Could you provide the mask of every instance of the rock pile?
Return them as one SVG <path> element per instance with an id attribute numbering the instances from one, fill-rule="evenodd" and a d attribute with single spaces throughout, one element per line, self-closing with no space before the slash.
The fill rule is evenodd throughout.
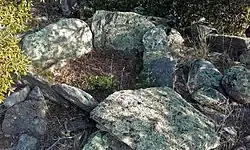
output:
<path id="1" fill-rule="evenodd" d="M 250 84 L 249 61 L 250 39 L 241 37 L 222 35 L 217 34 L 216 29 L 203 26 L 190 27 L 186 30 L 192 31 L 185 35 L 196 43 L 203 41 L 208 42 L 206 56 L 202 58 L 191 57 L 195 50 L 199 51 L 201 47 L 188 47 L 185 43 L 186 37 L 181 35 L 178 31 L 160 23 L 163 19 L 157 22 L 148 17 L 130 12 L 113 12 L 101 10 L 95 13 L 92 20 L 91 28 L 83 21 L 76 19 L 63 19 L 36 32 L 25 36 L 21 43 L 23 52 L 31 58 L 34 68 L 38 66 L 52 70 L 63 67 L 64 63 L 100 48 L 110 54 L 117 52 L 125 56 L 142 59 L 141 63 L 136 71 L 139 78 L 146 76 L 143 81 L 149 81 L 148 85 L 141 88 L 116 91 L 100 102 L 91 95 L 82 89 L 62 83 L 50 83 L 31 72 L 20 81 L 23 88 L 8 96 L 0 108 L 0 149 L 30 150 L 47 149 L 72 149 L 93 150 L 100 149 L 123 150 L 174 150 L 178 149 L 195 150 L 249 148 L 250 142 L 246 140 L 250 133 L 248 125 L 250 113 L 249 105 L 250 101 Z"/>

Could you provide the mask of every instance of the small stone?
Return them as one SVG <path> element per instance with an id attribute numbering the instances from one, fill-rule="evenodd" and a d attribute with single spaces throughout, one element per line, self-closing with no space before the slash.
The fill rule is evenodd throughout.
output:
<path id="1" fill-rule="evenodd" d="M 203 87 L 209 87 L 217 89 L 221 89 L 220 84 L 222 78 L 222 74 L 219 71 L 213 64 L 208 61 L 202 59 L 198 59 L 194 61 L 193 62 L 191 65 L 188 77 L 188 83 L 187 83 L 189 91 L 191 94 L 197 90 Z"/>
<path id="2" fill-rule="evenodd" d="M 38 145 L 37 141 L 38 142 L 36 138 L 33 137 L 26 134 L 22 134 L 19 139 L 18 142 L 18 143 L 14 149 L 15 150 L 37 150 L 37 143 Z"/>
<path id="3" fill-rule="evenodd" d="M 17 92 L 15 92 L 13 93 L 4 100 L 4 106 L 8 108 L 9 108 L 14 105 L 25 100 L 30 91 L 30 88 L 31 87 L 27 86 Z"/>
<path id="4" fill-rule="evenodd" d="M 89 112 L 98 105 L 98 102 L 89 94 L 82 90 L 75 87 L 64 84 L 57 84 L 52 86 L 52 88 L 56 91 L 63 97 L 67 100 L 71 102 L 79 107 L 84 110 L 88 112 Z"/>

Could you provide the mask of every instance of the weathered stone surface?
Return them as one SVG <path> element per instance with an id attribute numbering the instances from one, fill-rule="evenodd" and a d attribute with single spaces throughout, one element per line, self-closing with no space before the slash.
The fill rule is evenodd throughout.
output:
<path id="1" fill-rule="evenodd" d="M 223 112 L 227 109 L 229 104 L 228 103 L 229 100 L 222 94 L 218 91 L 212 88 L 208 87 L 202 87 L 202 88 L 198 90 L 192 94 L 193 99 L 195 100 L 200 104 L 204 106 L 207 106 L 213 109 Z"/>
<path id="2" fill-rule="evenodd" d="M 89 52 L 93 49 L 92 40 L 92 33 L 90 29 L 87 24 L 83 21 L 78 19 L 70 18 L 72 19 L 62 19 L 55 23 L 47 26 L 39 31 L 32 34 L 27 35 L 23 38 L 21 47 L 25 54 L 29 56 L 34 63 L 32 64 L 52 69 L 63 67 L 65 61 L 71 58 L 79 57 Z"/>
<path id="3" fill-rule="evenodd" d="M 222 80 L 222 84 L 225 90 L 236 102 L 241 103 L 250 103 L 250 71 L 242 66 L 234 66 L 227 70 L 226 69 L 225 75 L 224 75 Z"/>
<path id="4" fill-rule="evenodd" d="M 247 51 L 242 53 L 239 58 L 240 58 L 240 62 L 246 65 L 247 68 L 250 69 L 250 51 L 249 50 Z"/>
<path id="5" fill-rule="evenodd" d="M 143 74 L 147 75 L 150 81 L 150 85 L 155 86 L 167 86 L 172 88 L 173 86 L 173 75 L 176 68 L 175 68 L 177 63 L 175 59 L 174 59 L 176 55 L 175 53 L 179 53 L 182 46 L 184 40 L 183 39 L 179 32 L 174 29 L 169 29 L 167 34 L 165 31 L 168 30 L 163 27 L 158 26 L 153 28 L 145 33 L 143 37 L 143 44 L 145 48 L 145 50 L 143 56 L 144 65 L 143 68 L 144 68 L 142 74 Z"/>
<path id="6" fill-rule="evenodd" d="M 190 72 L 189 70 L 188 83 L 187 83 L 189 90 L 189 92 L 192 93 L 201 88 L 202 87 L 209 87 L 217 89 L 220 89 L 220 84 L 222 77 L 222 75 L 215 66 L 208 61 L 202 59 L 198 59 L 194 61 L 193 62 L 191 65 Z"/>
<path id="7" fill-rule="evenodd" d="M 173 88 L 174 76 L 174 74 L 176 67 L 177 62 L 173 60 L 172 62 L 169 58 L 164 57 L 162 58 L 158 58 L 160 59 L 152 60 L 151 62 L 147 62 L 150 64 L 144 66 L 148 67 L 147 68 L 148 73 L 149 72 L 151 80 L 153 81 L 152 86 L 159 86 L 157 87 L 167 86 L 171 88 Z"/>
<path id="8" fill-rule="evenodd" d="M 32 74 L 28 74 L 28 75 L 22 77 L 22 82 L 28 85 L 32 88 L 35 88 L 33 87 L 37 86 L 39 87 L 41 92 L 42 92 L 42 95 L 46 98 L 63 106 L 68 107 L 69 107 L 69 102 L 59 95 L 56 91 L 52 89 L 51 84 L 43 79 L 37 76 Z"/>
<path id="9" fill-rule="evenodd" d="M 46 118 L 47 106 L 43 96 L 42 95 L 38 95 L 36 96 L 38 97 L 34 98 L 32 93 L 30 98 L 29 95 L 26 100 L 11 107 L 6 111 L 2 125 L 2 129 L 5 134 L 14 135 L 16 135 L 22 133 L 27 133 L 34 136 L 34 137 L 38 137 L 45 134 L 47 130 L 47 120 Z M 35 88 L 30 92 L 37 93 L 41 93 L 39 88 Z"/>
<path id="10" fill-rule="evenodd" d="M 144 51 L 144 47 L 142 41 L 143 35 L 150 29 L 155 26 L 155 25 L 144 16 L 131 12 L 115 12 L 100 10 L 101 11 L 96 11 L 96 12 L 93 17 L 91 30 L 92 29 L 94 36 L 94 44 L 95 48 L 99 49 L 108 50 L 115 50 L 123 52 L 127 54 L 132 54 Z"/>
<path id="11" fill-rule="evenodd" d="M 30 91 L 30 87 L 28 86 L 26 86 L 26 87 L 22 89 L 17 92 L 15 92 L 13 93 L 4 100 L 4 106 L 8 108 L 16 104 L 25 100 Z"/>
<path id="12" fill-rule="evenodd" d="M 38 145 L 37 141 L 38 142 L 36 138 L 33 137 L 26 134 L 22 134 L 19 139 L 18 142 L 18 143 L 14 149 L 12 150 L 37 150 L 37 143 Z"/>
<path id="13" fill-rule="evenodd" d="M 162 27 L 155 27 L 145 33 L 143 37 L 143 44 L 145 48 L 144 57 L 144 61 L 148 61 L 154 59 L 160 58 L 168 56 L 169 57 L 173 57 L 174 54 L 172 53 L 180 53 L 181 49 L 183 45 L 184 40 L 181 35 L 177 30 L 173 29 L 169 29 L 169 31 L 167 34 L 165 31 Z"/>
<path id="14" fill-rule="evenodd" d="M 239 56 L 243 53 L 250 49 L 250 38 L 239 37 L 235 36 L 221 35 L 214 34 L 210 34 L 207 38 L 208 43 L 210 52 L 218 52 L 220 53 L 227 52 L 232 60 L 237 61 L 241 60 L 240 59 Z"/>
<path id="15" fill-rule="evenodd" d="M 41 101 L 39 100 L 44 101 L 45 100 L 45 96 L 44 98 L 43 94 L 38 86 L 35 86 L 29 94 L 27 98 L 27 99 L 32 100 L 34 100 Z"/>
<path id="16" fill-rule="evenodd" d="M 82 90 L 75 87 L 64 84 L 56 84 L 51 87 L 67 100 L 73 103 L 82 109 L 88 112 L 89 112 L 95 107 L 99 104 L 98 103 L 91 95 L 87 93 Z"/>
<path id="17" fill-rule="evenodd" d="M 209 118 L 211 119 L 218 124 L 220 124 L 225 121 L 225 117 L 226 119 L 228 114 L 224 112 L 220 111 L 218 111 L 214 109 L 209 106 L 202 105 L 198 104 L 197 103 L 195 108 L 197 109 Z"/>
<path id="18" fill-rule="evenodd" d="M 166 34 L 168 35 L 167 38 L 167 45 L 170 51 L 177 53 L 180 53 L 182 49 L 184 40 L 180 33 L 175 29 L 170 29 L 170 32 Z"/>
<path id="19" fill-rule="evenodd" d="M 147 31 L 143 36 L 143 46 L 145 47 L 144 56 L 144 61 L 151 58 L 152 59 L 158 58 L 163 56 L 167 54 L 167 35 L 165 31 L 165 30 L 160 27 L 155 27 L 150 30 Z"/>
<path id="20" fill-rule="evenodd" d="M 91 113 L 91 118 L 99 123 L 97 127 L 108 132 L 116 137 L 121 141 L 127 144 L 133 149 L 141 150 L 150 149 L 164 150 L 166 149 L 170 150 L 179 149 L 206 150 L 217 146 L 218 138 L 215 131 L 214 124 L 202 114 L 187 102 L 178 94 L 172 89 L 165 87 L 151 88 L 135 90 L 126 90 L 115 92 L 98 105 Z"/>
<path id="21" fill-rule="evenodd" d="M 82 150 L 103 150 L 107 149 L 112 150 L 133 150 L 130 147 L 123 143 L 119 141 L 112 136 L 108 133 L 103 131 L 98 130 L 89 137 L 88 141 L 85 145 Z"/>

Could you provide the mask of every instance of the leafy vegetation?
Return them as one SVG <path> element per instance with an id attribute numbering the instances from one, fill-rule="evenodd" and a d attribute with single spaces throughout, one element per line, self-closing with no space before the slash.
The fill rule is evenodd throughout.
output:
<path id="1" fill-rule="evenodd" d="M 242 35 L 246 25 L 250 23 L 249 16 L 250 18 L 250 4 L 245 0 L 215 0 L 213 1 L 203 0 L 146 0 L 112 0 L 89 0 L 89 6 L 95 10 L 102 9 L 108 10 L 131 11 L 140 8 L 140 13 L 147 15 L 156 16 L 166 18 L 166 17 L 172 21 L 172 26 L 179 28 L 185 27 L 189 25 L 194 21 L 198 20 L 202 17 L 206 18 L 207 22 L 208 22 L 218 29 L 220 33 L 233 34 Z"/>
<path id="2" fill-rule="evenodd" d="M 30 62 L 26 56 L 22 54 L 21 50 L 20 50 L 18 45 L 19 41 L 15 36 L 16 33 L 24 31 L 28 28 L 27 23 L 31 18 L 30 9 L 30 3 L 23 1 L 18 5 L 12 1 L 0 0 L 0 26 L 1 24 L 0 32 L 0 102 L 3 102 L 5 96 L 7 92 L 11 87 L 15 79 L 18 79 L 21 75 L 25 75 L 27 71 L 27 68 Z"/>
<path id="3" fill-rule="evenodd" d="M 117 90 L 118 88 L 118 84 L 112 77 L 106 76 L 91 76 L 87 79 L 87 83 L 90 90 L 94 90 L 98 92 L 99 91 L 105 91 L 109 93 L 110 91 L 111 93 Z"/>

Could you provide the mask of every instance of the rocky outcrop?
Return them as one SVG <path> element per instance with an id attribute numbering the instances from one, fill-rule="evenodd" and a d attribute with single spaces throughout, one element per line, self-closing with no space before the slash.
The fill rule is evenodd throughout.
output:
<path id="1" fill-rule="evenodd" d="M 15 95 L 8 99 L 8 106 L 7 110 L 1 109 L 1 116 L 4 111 L 4 118 L 0 118 L 1 124 L 0 135 L 0 141 L 6 140 L 7 138 L 9 142 L 8 146 L 15 150 L 30 149 L 32 150 L 52 148 L 57 146 L 63 149 L 65 145 L 56 145 L 61 141 L 67 142 L 66 147 L 73 147 L 77 149 L 82 148 L 82 142 L 87 141 L 87 137 L 94 131 L 94 125 L 93 121 L 90 121 L 87 114 L 84 114 L 85 112 L 81 110 L 74 114 L 77 109 L 71 106 L 64 107 L 64 105 L 56 103 L 47 99 L 43 95 L 46 91 L 42 92 L 38 86 L 35 86 L 24 100 L 20 101 L 18 100 L 24 97 L 22 94 L 17 94 L 28 88 L 22 89 L 16 93 L 12 93 Z M 68 90 L 72 89 L 67 98 L 77 97 L 79 101 L 78 100 L 76 104 L 80 106 L 86 106 L 83 108 L 92 108 L 86 111 L 91 111 L 93 106 L 85 101 L 88 100 L 93 100 L 92 96 L 85 92 L 75 88 L 75 95 L 73 96 L 72 87 L 65 85 L 63 86 L 68 88 L 66 89 Z M 65 91 L 58 91 L 63 95 L 67 96 Z M 0 142 L 0 147 L 2 150 L 3 147 Z M 54 106 L 59 105 L 59 109 Z M 7 143 L 3 146 L 6 147 Z M 70 101 L 70 99 L 64 99 Z M 63 114 L 65 116 L 59 116 Z M 73 105 L 75 103 L 70 103 Z M 11 145 L 10 143 L 15 143 Z M 91 105 L 88 107 L 87 105 Z"/>
<path id="2" fill-rule="evenodd" d="M 157 26 L 146 32 L 143 37 L 143 44 L 145 48 L 144 57 L 144 61 L 152 60 L 153 59 L 160 58 L 163 56 L 167 57 L 172 58 L 174 54 L 176 55 L 180 54 L 183 44 L 184 40 L 181 35 L 177 30 L 165 27 L 159 27 Z"/>
<path id="3" fill-rule="evenodd" d="M 30 73 L 25 76 L 22 77 L 22 80 L 23 84 L 29 85 L 31 88 L 35 88 L 33 87 L 37 86 L 39 87 L 41 92 L 42 92 L 44 97 L 52 101 L 58 103 L 56 104 L 62 105 L 68 108 L 69 104 L 70 103 L 61 96 L 53 89 L 51 88 L 52 84 L 47 81 L 41 77 Z"/>
<path id="4" fill-rule="evenodd" d="M 22 43 L 21 47 L 25 54 L 32 60 L 34 65 L 51 69 L 52 70 L 63 67 L 68 59 L 72 58 L 79 57 L 89 52 L 93 49 L 92 40 L 92 33 L 90 29 L 86 23 L 82 20 L 76 19 L 70 18 L 72 19 L 62 19 L 55 23 L 47 26 L 39 31 L 32 34 L 27 35 L 22 39 Z"/>
<path id="5" fill-rule="evenodd" d="M 0 105 L 0 149 L 10 148 L 15 149 L 63 149 L 68 150 L 73 149 L 92 150 L 96 149 L 127 150 L 162 150 L 172 150 L 181 149 L 188 150 L 228 149 L 242 142 L 246 148 L 249 141 L 243 139 L 250 134 L 248 124 L 250 120 L 249 97 L 249 55 L 249 39 L 240 37 L 214 34 L 216 29 L 198 24 L 190 26 L 190 36 L 196 44 L 204 40 L 208 40 L 209 53 L 202 53 L 202 59 L 194 55 L 197 49 L 199 54 L 203 50 L 200 46 L 187 47 L 181 34 L 175 29 L 168 27 L 168 23 L 164 22 L 161 18 L 144 16 L 130 12 L 115 12 L 100 10 L 93 15 L 91 30 L 84 21 L 76 19 L 63 19 L 46 27 L 39 31 L 25 36 L 22 41 L 22 49 L 32 60 L 34 66 L 39 65 L 43 67 L 49 67 L 53 73 L 53 68 L 60 67 L 69 60 L 73 63 L 84 60 L 85 56 L 78 60 L 74 59 L 94 49 L 101 50 L 114 57 L 120 52 L 129 56 L 123 58 L 138 57 L 138 61 L 131 61 L 133 67 L 139 65 L 140 69 L 131 68 L 135 71 L 134 78 L 140 73 L 142 61 L 144 65 L 142 74 L 148 74 L 147 78 L 142 78 L 143 83 L 147 83 L 149 78 L 150 84 L 141 86 L 126 86 L 127 90 L 121 90 L 122 86 L 115 92 L 107 97 L 106 88 L 102 88 L 104 93 L 98 102 L 94 96 L 103 94 L 89 91 L 81 87 L 76 87 L 70 84 L 49 82 L 35 73 L 23 76 L 21 82 L 25 88 L 17 90 L 5 99 L 4 105 Z M 73 75 L 72 82 L 77 86 L 79 82 L 86 84 Z M 79 75 L 89 73 L 87 68 L 83 73 L 80 69 L 84 63 L 80 63 Z M 120 56 L 118 62 L 120 68 L 129 69 L 123 62 L 119 62 Z M 103 65 L 112 65 L 114 59 L 107 63 L 97 63 Z M 125 84 L 124 76 L 123 71 L 120 79 Z M 71 77 L 71 68 L 67 71 L 67 75 Z M 234 61 L 239 60 L 243 65 L 242 67 Z M 94 82 L 98 82 L 94 87 L 99 88 L 99 80 Z M 91 70 L 99 70 L 94 66 Z M 92 53 L 90 53 L 87 57 L 92 57 Z M 112 67 L 105 67 L 114 71 Z M 103 84 L 108 86 L 112 84 Z"/>
<path id="6" fill-rule="evenodd" d="M 151 81 L 152 81 L 151 85 L 154 86 L 167 86 L 171 88 L 173 88 L 174 77 L 174 73 L 176 68 L 177 62 L 174 60 L 171 61 L 169 58 L 163 57 L 164 58 L 159 58 L 155 60 L 150 61 L 150 63 L 149 64 L 145 64 L 144 66 L 148 73 Z"/>
<path id="7" fill-rule="evenodd" d="M 210 149 L 217 146 L 218 138 L 215 132 L 214 124 L 189 104 L 178 94 L 170 88 L 163 87 L 161 88 L 152 88 L 136 90 L 128 90 L 116 92 L 108 97 L 91 112 L 91 118 L 98 122 L 98 126 L 97 127 L 108 132 L 116 137 L 121 141 L 127 144 L 133 149 L 141 150 L 148 149 L 203 149 Z"/>

